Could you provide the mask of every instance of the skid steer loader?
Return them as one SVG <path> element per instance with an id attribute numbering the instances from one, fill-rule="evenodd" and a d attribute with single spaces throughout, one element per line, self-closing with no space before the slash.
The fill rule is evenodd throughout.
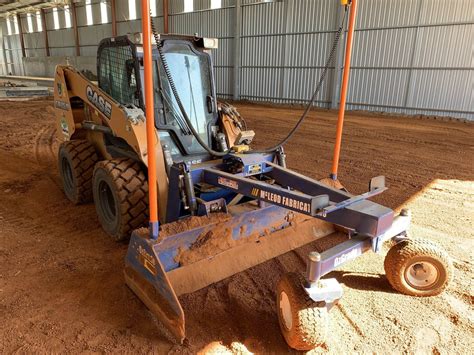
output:
<path id="1" fill-rule="evenodd" d="M 423 296 L 438 294 L 446 287 L 451 271 L 450 259 L 434 245 L 406 238 L 410 217 L 407 210 L 396 216 L 392 210 L 367 199 L 386 190 L 383 177 L 372 179 L 368 193 L 353 195 L 343 189 L 306 177 L 287 168 L 283 148 L 261 152 L 250 148 L 254 134 L 231 106 L 217 103 L 210 50 L 217 47 L 217 40 L 195 36 L 155 35 L 150 68 L 144 70 L 144 36 L 138 33 L 102 40 L 98 48 L 97 65 L 98 83 L 91 82 L 72 66 L 56 66 L 54 97 L 58 136 L 62 141 L 58 155 L 59 170 L 67 198 L 76 204 L 93 201 L 102 227 L 116 241 L 130 238 L 125 268 L 126 283 L 180 341 L 185 338 L 185 320 L 178 296 L 201 288 L 334 232 L 334 225 L 344 228 L 348 239 L 323 253 L 312 252 L 308 257 L 306 275 L 291 273 L 283 277 L 277 288 L 278 317 L 283 335 L 290 346 L 302 350 L 312 348 L 325 340 L 329 308 L 342 297 L 342 288 L 336 280 L 321 278 L 333 269 L 369 250 L 378 251 L 384 241 L 391 239 L 397 242 L 388 254 L 385 264 L 388 279 L 395 289 L 410 295 Z M 160 228 L 155 224 L 145 227 L 148 220 L 148 156 L 146 123 L 154 124 L 156 168 Z M 148 74 L 153 80 L 153 113 L 145 118 L 144 82 Z"/>

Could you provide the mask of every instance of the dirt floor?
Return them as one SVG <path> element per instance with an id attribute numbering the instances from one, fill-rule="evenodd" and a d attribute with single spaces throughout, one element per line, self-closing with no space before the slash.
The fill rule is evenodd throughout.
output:
<path id="1" fill-rule="evenodd" d="M 56 147 L 51 101 L 0 102 L 0 337 L 0 353 L 103 352 L 165 352 L 193 353 L 204 351 L 219 353 L 281 353 L 290 351 L 280 334 L 275 305 L 275 285 L 283 272 L 304 269 L 303 258 L 311 248 L 321 250 L 324 241 L 319 241 L 250 269 L 197 292 L 180 297 L 186 316 L 187 340 L 184 345 L 176 344 L 124 283 L 122 271 L 127 244 L 115 243 L 100 229 L 93 205 L 72 206 L 61 192 L 56 165 Z M 352 352 L 401 353 L 471 353 L 474 348 L 473 274 L 474 204 L 474 125 L 460 122 L 357 113 L 347 115 L 341 159 L 340 180 L 352 192 L 359 193 L 365 190 L 371 177 L 385 174 L 390 189 L 375 200 L 394 208 L 408 206 L 414 211 L 412 235 L 429 238 L 441 244 L 454 259 L 454 280 L 446 292 L 434 298 L 413 298 L 393 292 L 384 275 L 383 256 L 369 253 L 330 274 L 342 283 L 346 295 L 331 312 L 331 336 L 327 344 L 313 352 L 347 353 Z M 319 110 L 312 113 L 308 121 L 287 146 L 288 166 L 314 178 L 325 178 L 329 173 L 335 129 L 336 112 Z M 240 104 L 239 110 L 257 134 L 256 145 L 262 147 L 275 142 L 286 133 L 302 110 Z"/>

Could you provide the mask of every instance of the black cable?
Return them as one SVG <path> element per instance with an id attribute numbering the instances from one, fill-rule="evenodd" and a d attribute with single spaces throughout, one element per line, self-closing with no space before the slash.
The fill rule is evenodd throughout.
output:
<path id="1" fill-rule="evenodd" d="M 201 138 L 199 134 L 194 127 L 191 122 L 182 103 L 173 80 L 171 74 L 167 61 L 162 50 L 162 46 L 160 44 L 160 40 L 154 26 L 153 18 L 150 15 L 152 32 L 155 39 L 156 45 L 158 52 L 160 58 L 171 89 L 182 115 L 190 129 L 193 135 L 201 146 L 209 153 L 214 156 L 224 156 L 230 153 L 231 151 L 230 149 L 224 152 L 219 152 L 214 150 L 208 146 L 206 142 Z"/>
<path id="2" fill-rule="evenodd" d="M 246 152 L 247 154 L 256 153 L 270 153 L 277 150 L 289 140 L 306 118 L 316 98 L 319 93 L 328 70 L 334 56 L 335 51 L 343 30 L 348 10 L 347 5 L 345 8 L 345 13 L 340 26 L 336 32 L 336 35 L 328 58 L 316 88 L 303 114 L 296 124 L 284 139 L 275 146 L 261 150 L 253 150 Z M 193 126 L 184 108 L 171 75 L 168 65 L 160 44 L 160 40 L 154 26 L 153 18 L 150 15 L 152 32 L 154 36 L 158 52 L 171 89 L 182 114 L 193 135 L 201 146 L 210 154 L 216 156 L 224 156 L 230 153 L 230 149 L 224 152 L 218 152 L 209 147 L 203 140 Z"/>
<path id="3" fill-rule="evenodd" d="M 347 14 L 347 7 L 346 5 L 344 17 L 341 24 L 337 31 L 329 56 L 324 67 L 318 83 L 311 99 L 307 105 L 305 110 L 303 114 L 295 125 L 285 138 L 275 145 L 269 148 L 261 150 L 253 150 L 246 153 L 270 153 L 275 151 L 288 142 L 288 141 L 302 124 L 314 103 L 315 100 L 320 91 L 330 65 L 333 59 L 337 45 L 341 36 L 344 26 Z"/>

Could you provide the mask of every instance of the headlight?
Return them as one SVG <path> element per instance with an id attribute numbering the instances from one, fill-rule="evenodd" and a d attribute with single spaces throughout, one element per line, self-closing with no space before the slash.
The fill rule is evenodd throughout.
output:
<path id="1" fill-rule="evenodd" d="M 203 38 L 203 41 L 204 49 L 217 49 L 218 47 L 218 39 L 216 38 Z"/>

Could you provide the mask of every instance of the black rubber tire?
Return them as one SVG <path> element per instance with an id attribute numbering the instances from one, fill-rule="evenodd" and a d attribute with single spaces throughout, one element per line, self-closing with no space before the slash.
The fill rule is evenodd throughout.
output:
<path id="1" fill-rule="evenodd" d="M 96 164 L 93 177 L 93 195 L 97 214 L 102 227 L 114 240 L 119 241 L 129 238 L 133 230 L 144 225 L 148 219 L 148 185 L 146 177 L 139 164 L 131 159 L 122 159 L 104 160 Z"/>
<path id="2" fill-rule="evenodd" d="M 58 155 L 58 168 L 62 182 L 64 192 L 68 199 L 76 205 L 92 201 L 92 180 L 94 167 L 98 160 L 97 153 L 91 143 L 86 140 L 73 140 L 64 142 L 60 145 Z"/>
<path id="3" fill-rule="evenodd" d="M 287 343 L 291 348 L 302 351 L 307 351 L 312 349 L 325 343 L 328 331 L 329 317 L 327 309 L 323 303 L 320 304 L 313 301 L 303 289 L 303 280 L 301 276 L 295 273 L 286 273 L 280 280 L 277 287 L 277 312 L 281 331 Z M 282 293 L 285 293 L 289 302 L 292 322 L 290 327 L 287 326 L 284 318 L 281 305 L 284 301 L 282 301 Z"/>
<path id="4" fill-rule="evenodd" d="M 389 249 L 384 261 L 384 267 L 387 279 L 394 289 L 404 294 L 419 297 L 425 297 L 438 295 L 446 288 L 452 276 L 453 270 L 452 262 L 448 254 L 435 243 L 427 240 L 417 239 L 406 239 L 396 244 Z M 426 286 L 417 285 L 410 281 L 407 274 L 414 265 L 422 265 L 423 262 L 428 263 L 436 269 L 435 280 Z"/>

